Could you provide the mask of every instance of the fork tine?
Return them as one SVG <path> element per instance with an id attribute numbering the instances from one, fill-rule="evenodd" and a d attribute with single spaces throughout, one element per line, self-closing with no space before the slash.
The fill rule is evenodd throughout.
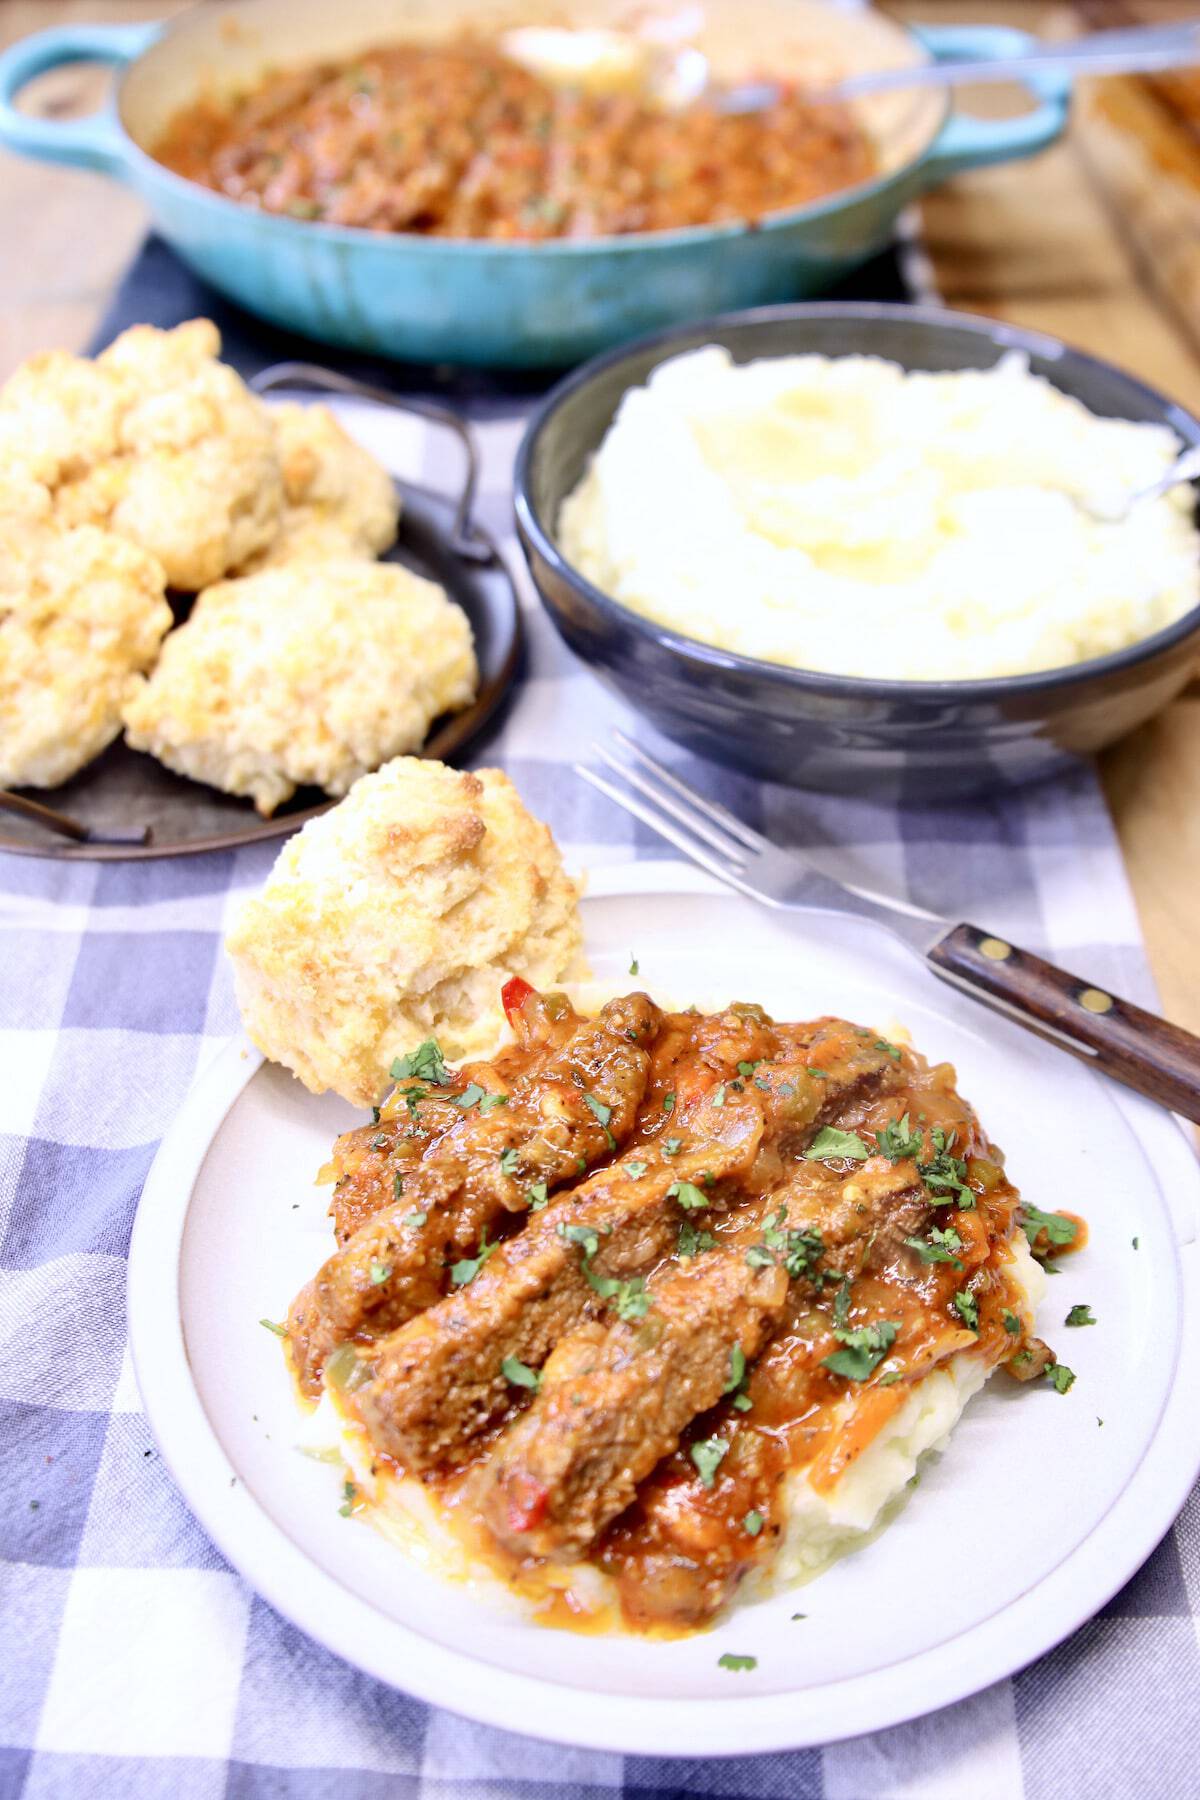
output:
<path id="1" fill-rule="evenodd" d="M 706 843 L 729 859 L 739 872 L 745 871 L 746 852 L 730 835 L 713 827 L 692 808 L 671 797 L 634 768 L 625 765 L 602 744 L 594 743 L 593 751 L 605 766 L 618 775 L 633 788 Z"/>
<path id="2" fill-rule="evenodd" d="M 717 824 L 722 826 L 746 848 L 758 851 L 768 850 L 772 847 L 765 837 L 741 821 L 723 805 L 703 795 L 652 757 L 621 731 L 614 728 L 611 735 L 621 747 L 659 780 Z"/>
<path id="3" fill-rule="evenodd" d="M 660 816 L 634 796 L 623 791 L 603 776 L 583 764 L 575 764 L 575 773 L 620 807 L 641 821 L 723 882 L 736 883 L 737 871 L 704 848 L 688 835 Z"/>

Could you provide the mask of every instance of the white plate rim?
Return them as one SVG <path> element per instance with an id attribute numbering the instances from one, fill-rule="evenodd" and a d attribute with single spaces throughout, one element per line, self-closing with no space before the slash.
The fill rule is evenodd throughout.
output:
<path id="1" fill-rule="evenodd" d="M 951 1705 L 1016 1672 L 1056 1646 L 1097 1612 L 1136 1572 L 1171 1527 L 1200 1473 L 1188 1377 L 1200 1382 L 1200 1248 L 1189 1213 L 1170 1208 L 1182 1323 L 1171 1389 L 1144 1459 L 1096 1527 L 1056 1568 L 989 1617 L 949 1640 L 876 1671 L 790 1692 L 708 1701 L 592 1693 L 487 1665 L 434 1642 L 351 1593 L 289 1540 L 238 1478 L 203 1407 L 189 1365 L 180 1300 L 180 1255 L 195 1182 L 222 1121 L 265 1060 L 242 1038 L 225 1046 L 197 1082 L 159 1147 L 142 1192 L 131 1241 L 127 1278 L 129 1347 L 147 1421 L 166 1465 L 193 1513 L 229 1563 L 278 1613 L 344 1660 L 387 1684 L 432 1705 L 511 1733 L 515 1720 L 538 1719 L 538 1739 L 596 1751 L 661 1757 L 730 1756 L 801 1749 L 888 1728 Z M 672 893 L 727 894 L 728 888 L 689 865 L 664 860 L 613 865 L 590 875 L 586 892 L 595 897 Z M 1106 1083 L 1111 1097 L 1142 1134 L 1153 1130 L 1159 1150 L 1200 1200 L 1196 1160 L 1173 1118 L 1150 1103 Z"/>

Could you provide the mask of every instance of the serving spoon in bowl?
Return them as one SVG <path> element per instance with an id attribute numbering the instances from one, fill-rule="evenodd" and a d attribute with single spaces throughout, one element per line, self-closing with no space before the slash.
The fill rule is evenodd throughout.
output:
<path id="1" fill-rule="evenodd" d="M 1168 467 L 1160 478 L 1137 489 L 1123 493 L 1089 495 L 1083 505 L 1088 514 L 1100 523 L 1121 523 L 1137 504 L 1161 498 L 1177 486 L 1200 479 L 1200 444 L 1193 444 L 1182 452 Z"/>

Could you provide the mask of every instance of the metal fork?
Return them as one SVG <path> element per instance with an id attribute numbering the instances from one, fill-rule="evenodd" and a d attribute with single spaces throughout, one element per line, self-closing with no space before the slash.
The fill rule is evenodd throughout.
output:
<path id="1" fill-rule="evenodd" d="M 883 927 L 940 977 L 1175 1112 L 1200 1124 L 1200 1038 L 972 924 L 953 922 L 923 908 L 835 878 L 817 869 L 800 850 L 781 848 L 663 766 L 620 731 L 612 734 L 625 760 L 600 743 L 593 746 L 598 760 L 625 785 L 580 763 L 575 770 L 588 783 L 730 887 L 770 907 L 858 916 Z"/>

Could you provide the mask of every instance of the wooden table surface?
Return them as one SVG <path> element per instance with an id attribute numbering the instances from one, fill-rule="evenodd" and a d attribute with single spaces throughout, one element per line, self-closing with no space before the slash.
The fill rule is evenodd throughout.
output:
<path id="1" fill-rule="evenodd" d="M 1200 259 L 1200 246 L 1168 216 L 1153 246 L 1150 207 L 1130 206 L 1122 153 L 1102 127 L 1110 83 L 1089 92 L 1065 141 L 1035 161 L 960 177 L 924 203 L 925 233 L 936 277 L 946 304 L 1042 329 L 1117 363 L 1200 412 L 1200 309 L 1181 301 L 1179 284 L 1190 276 L 1175 267 L 1185 250 Z M 127 191 L 101 177 L 0 155 L 0 378 L 39 347 L 82 347 L 145 227 L 141 206 Z M 1200 680 L 1172 707 L 1102 758 L 1103 779 L 1137 900 L 1150 956 L 1168 1015 L 1200 1032 Z M 980 5 L 967 0 L 894 0 L 888 10 L 914 20 L 1007 22 L 1050 35 L 1072 35 L 1096 20 L 1100 8 L 1080 0 L 1077 8 L 1019 0 Z M 0 0 L 0 45 L 47 25 L 72 21 L 127 20 L 180 11 L 179 0 Z M 38 111 L 82 110 L 102 79 L 95 70 L 66 69 L 44 77 L 28 101 Z M 1182 16 L 1196 10 L 1190 0 L 1152 2 L 1138 11 L 1149 16 Z M 962 96 L 974 111 L 1014 104 L 1003 93 Z M 1122 100 L 1129 111 L 1146 105 L 1132 89 Z M 1156 169 L 1175 150 L 1155 151 Z"/>

